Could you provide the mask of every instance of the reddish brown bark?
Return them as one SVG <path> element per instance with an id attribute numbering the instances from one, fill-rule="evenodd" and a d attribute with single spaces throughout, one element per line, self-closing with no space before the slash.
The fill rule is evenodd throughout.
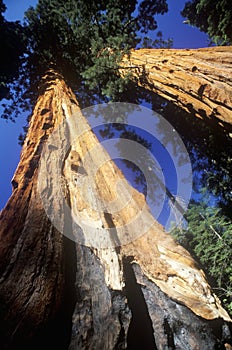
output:
<path id="1" fill-rule="evenodd" d="M 64 153 L 69 141 L 66 134 L 61 131 L 56 140 L 64 151 L 59 153 L 64 161 L 62 174 L 57 173 L 60 167 L 60 159 L 56 158 L 54 144 L 47 155 L 46 169 L 55 175 L 51 182 L 44 182 L 51 205 L 59 209 L 60 217 L 64 216 L 63 202 L 59 199 L 65 196 L 73 211 L 88 214 L 90 227 L 96 227 L 96 238 L 99 228 L 117 228 L 128 222 L 133 214 L 141 212 L 141 206 L 146 211 L 139 224 L 143 226 L 147 220 L 153 220 L 153 224 L 145 235 L 121 247 L 101 248 L 75 244 L 75 261 L 69 261 L 68 256 L 73 256 L 74 242 L 67 245 L 67 241 L 52 225 L 43 209 L 37 187 L 39 163 L 43 144 L 58 124 L 80 110 L 76 98 L 59 75 L 52 71 L 44 77 L 41 93 L 36 104 L 30 123 L 28 134 L 25 140 L 20 162 L 13 179 L 14 191 L 6 207 L 1 213 L 0 242 L 1 273 L 0 288 L 1 316 L 1 333 L 3 349 L 16 349 L 23 345 L 27 349 L 45 347 L 48 335 L 53 348 L 66 349 L 68 336 L 63 334 L 70 326 L 74 295 L 69 295 L 75 284 L 76 302 L 73 318 L 72 336 L 70 349 L 121 349 L 134 346 L 134 339 L 141 340 L 145 348 L 162 348 L 174 346 L 183 349 L 186 344 L 195 348 L 211 350 L 217 344 L 224 344 L 224 339 L 221 331 L 222 319 L 229 321 L 229 317 L 210 288 L 203 273 L 197 266 L 187 251 L 177 245 L 174 241 L 151 216 L 143 195 L 134 190 L 126 182 L 125 187 L 132 195 L 129 210 L 123 209 L 109 218 L 108 212 L 94 212 L 86 204 L 76 183 L 78 177 L 91 174 L 91 167 L 79 173 L 77 163 L 84 160 L 85 154 L 93 148 L 99 146 L 97 154 L 92 155 L 92 164 L 108 157 L 106 151 L 102 148 L 91 130 L 86 133 L 69 149 L 68 154 Z M 116 183 L 124 177 L 114 163 L 110 160 L 101 167 L 95 178 L 99 197 L 110 202 L 116 195 Z M 60 175 L 64 177 L 65 185 L 63 189 L 54 178 Z M 73 229 L 64 219 L 63 231 Z M 84 124 L 89 128 L 84 117 L 80 114 L 78 122 Z M 212 322 L 207 320 L 214 320 L 217 324 L 217 332 L 213 332 Z M 85 237 L 88 232 L 80 223 L 80 229 Z M 122 191 L 120 201 L 126 200 L 126 194 Z M 88 193 L 94 200 L 95 192 Z M 134 237 L 134 232 L 128 232 L 129 237 Z M 54 192 L 57 196 L 51 196 L 49 191 Z M 137 338 L 138 330 L 142 334 Z"/>
<path id="2" fill-rule="evenodd" d="M 214 47 L 198 49 L 147 49 L 133 50 L 129 59 L 125 57 L 124 61 L 124 65 L 131 69 L 139 84 L 147 89 L 152 91 L 189 113 L 194 113 L 198 118 L 218 119 L 218 123 L 222 125 L 232 124 L 232 46 L 225 47 Z"/>
<path id="3" fill-rule="evenodd" d="M 0 288 L 1 310 L 1 330 L 2 346 L 13 348 L 21 342 L 25 345 L 30 337 L 37 336 L 39 341 L 40 333 L 47 332 L 46 328 L 52 330 L 49 325 L 61 316 L 65 294 L 66 270 L 65 244 L 63 236 L 53 227 L 43 209 L 37 187 L 38 167 L 43 144 L 46 139 L 63 117 L 60 101 L 70 99 L 74 96 L 59 76 L 52 71 L 44 76 L 42 89 L 31 118 L 29 130 L 22 149 L 21 158 L 13 179 L 13 193 L 0 217 L 1 224 L 0 229 L 0 269 L 1 273 Z"/>

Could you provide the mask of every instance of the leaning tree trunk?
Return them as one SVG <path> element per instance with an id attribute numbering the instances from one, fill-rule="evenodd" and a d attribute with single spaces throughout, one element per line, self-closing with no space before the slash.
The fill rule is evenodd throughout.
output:
<path id="1" fill-rule="evenodd" d="M 154 92 L 168 101 L 190 114 L 193 114 L 201 119 L 206 119 L 213 124 L 217 121 L 218 125 L 223 127 L 227 130 L 232 131 L 232 46 L 225 47 L 216 47 L 197 49 L 148 49 L 132 50 L 129 57 L 124 57 L 124 66 L 130 68 L 134 76 L 138 79 L 138 83 L 145 88 Z M 124 68 L 121 73 L 124 74 Z"/>
<path id="2" fill-rule="evenodd" d="M 76 98 L 59 75 L 51 71 L 44 78 L 40 94 L 31 119 L 28 134 L 25 140 L 20 162 L 13 180 L 14 191 L 1 216 L 0 236 L 1 240 L 1 270 L 0 291 L 1 313 L 1 346 L 6 349 L 18 349 L 20 345 L 27 349 L 46 347 L 49 336 L 51 346 L 58 349 L 67 349 L 70 324 L 72 314 L 72 330 L 70 349 L 159 349 L 222 349 L 230 334 L 226 323 L 231 321 L 218 299 L 212 292 L 203 272 L 199 269 L 188 252 L 174 241 L 153 218 L 143 195 L 131 187 L 94 135 L 79 108 Z M 53 209 L 59 215 L 59 230 L 77 242 L 70 241 L 54 228 L 47 216 Z M 62 126 L 45 145 L 45 152 L 41 158 L 42 146 L 60 122 Z M 73 227 L 72 215 L 78 218 L 78 228 Z M 121 184 L 119 198 L 117 192 L 117 183 Z M 48 206 L 43 208 L 40 194 Z M 139 218 L 134 224 L 130 224 L 134 216 Z M 141 228 L 147 232 L 138 238 Z M 114 214 L 109 210 L 114 203 Z M 39 162 L 43 165 L 38 173 Z M 40 180 L 38 193 L 38 175 Z M 95 203 L 94 210 L 90 203 Z M 71 211 L 67 211 L 67 204 Z"/>

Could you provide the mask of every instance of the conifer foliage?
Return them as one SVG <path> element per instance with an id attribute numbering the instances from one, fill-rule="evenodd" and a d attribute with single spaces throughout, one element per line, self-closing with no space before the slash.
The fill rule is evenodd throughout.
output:
<path id="1" fill-rule="evenodd" d="M 189 23 L 197 27 L 202 31 L 206 32 L 210 37 L 212 41 L 221 45 L 232 44 L 232 30 L 231 26 L 232 20 L 232 9 L 230 0 L 193 0 L 187 2 L 182 12 L 183 17 L 188 19 Z"/>
<path id="2" fill-rule="evenodd" d="M 117 98 L 126 82 L 119 75 L 118 69 L 123 54 L 136 46 L 140 41 L 141 32 L 145 34 L 150 30 L 154 30 L 158 27 L 154 15 L 167 12 L 167 5 L 166 0 L 144 0 L 140 2 L 133 0 L 127 1 L 101 0 L 97 1 L 55 0 L 39 0 L 38 4 L 35 9 L 31 7 L 26 13 L 26 26 L 28 41 L 28 57 L 26 67 L 31 83 L 36 84 L 46 68 L 48 68 L 52 63 L 74 89 L 80 89 L 80 84 L 86 84 L 97 93 Z"/>
<path id="3" fill-rule="evenodd" d="M 19 22 L 10 22 L 5 20 L 4 15 L 6 8 L 2 0 L 0 0 L 0 32 L 1 44 L 0 67 L 0 100 L 4 98 L 9 98 L 10 90 L 9 85 L 18 77 L 19 73 L 19 68 L 22 56 L 25 49 L 25 38 L 23 29 Z"/>
<path id="4" fill-rule="evenodd" d="M 185 216 L 188 223 L 188 229 L 174 229 L 172 233 L 179 243 L 194 254 L 208 276 L 215 291 L 224 303 L 228 310 L 232 314 L 232 265 L 231 261 L 232 239 L 232 225 L 230 220 L 223 214 L 219 208 L 210 206 L 203 202 L 199 203 L 192 203 Z"/>

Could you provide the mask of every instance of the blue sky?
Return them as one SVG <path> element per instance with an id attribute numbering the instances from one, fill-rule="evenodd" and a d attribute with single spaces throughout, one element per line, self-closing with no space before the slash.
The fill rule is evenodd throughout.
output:
<path id="1" fill-rule="evenodd" d="M 11 180 L 18 163 L 20 155 L 20 147 L 18 144 L 18 135 L 22 132 L 22 128 L 26 123 L 25 116 L 23 115 L 14 124 L 0 119 L 0 209 L 3 208 L 11 193 Z M 173 37 L 174 44 L 174 48 L 195 48 L 208 46 L 208 38 L 206 34 L 202 33 L 197 29 L 183 23 L 183 19 L 179 12 L 183 9 L 186 0 L 168 0 L 169 12 L 163 16 L 157 16 L 158 26 L 158 30 L 161 30 L 164 38 Z M 4 13 L 7 20 L 22 20 L 24 12 L 29 6 L 33 6 L 38 2 L 35 0 L 4 0 L 8 10 Z"/>

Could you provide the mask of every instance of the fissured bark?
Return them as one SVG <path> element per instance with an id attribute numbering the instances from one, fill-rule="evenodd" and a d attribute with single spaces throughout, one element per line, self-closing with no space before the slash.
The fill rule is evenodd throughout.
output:
<path id="1" fill-rule="evenodd" d="M 232 124 L 232 64 L 232 46 L 225 46 L 223 47 L 214 47 L 195 49 L 146 49 L 132 50 L 129 58 L 125 57 L 123 62 L 126 67 L 130 68 L 133 74 L 138 79 L 138 84 L 156 93 L 160 96 L 171 102 L 185 111 L 202 119 L 208 118 L 213 120 L 217 119 L 219 124 L 226 127 Z M 122 75 L 125 71 L 126 70 L 122 70 Z"/>
<path id="2" fill-rule="evenodd" d="M 21 346 L 29 349 L 50 346 L 59 349 L 68 348 L 70 324 L 72 315 L 72 334 L 69 349 L 134 349 L 142 347 L 148 349 L 186 349 L 186 343 L 189 348 L 204 349 L 223 348 L 230 335 L 226 324 L 230 319 L 217 297 L 213 294 L 203 272 L 199 269 L 188 252 L 178 245 L 174 241 L 152 217 L 143 195 L 131 187 L 125 180 L 116 204 L 120 208 L 112 216 L 107 208 L 107 202 L 111 203 L 117 196 L 117 183 L 125 178 L 100 144 L 80 111 L 77 100 L 62 78 L 51 70 L 44 78 L 40 95 L 31 118 L 28 134 L 25 140 L 20 162 L 13 179 L 14 191 L 6 207 L 1 213 L 0 244 L 1 270 L 0 290 L 1 314 L 1 346 L 5 349 L 17 349 Z M 43 208 L 37 188 L 38 170 L 43 145 L 50 134 L 63 121 L 78 115 L 78 123 L 70 123 L 68 132 L 61 130 L 57 136 L 55 145 L 47 145 L 46 169 L 52 173 L 52 181 L 44 180 L 43 186 L 51 207 L 57 208 L 64 224 L 63 231 L 72 230 L 72 226 L 65 216 L 65 210 L 61 198 L 65 198 L 73 213 L 80 217 L 79 228 L 86 244 L 72 243 L 57 231 L 49 220 Z M 142 211 L 144 211 L 136 225 L 124 234 L 129 238 L 125 245 L 120 243 L 124 233 L 119 228 L 127 224 Z M 66 137 L 74 132 L 73 127 L 78 124 L 86 127 L 86 132 L 71 144 L 66 153 L 70 140 Z M 88 187 L 87 195 L 93 202 L 102 200 L 105 210 L 93 210 L 88 199 L 82 196 L 83 184 Z M 109 243 L 112 239 L 112 246 L 102 248 L 105 236 L 99 236 L 102 241 L 98 244 L 98 233 L 103 227 Z M 134 230 L 143 230 L 148 221 L 153 223 L 141 237 L 137 238 Z M 93 165 L 101 164 L 95 177 L 92 172 Z M 90 165 L 85 167 L 85 156 L 90 153 Z M 127 207 L 122 207 L 122 203 L 127 203 L 129 193 L 131 197 Z M 62 176 L 64 186 L 59 186 L 59 177 Z M 94 245 L 87 241 L 92 234 Z M 211 324 L 214 319 L 217 324 L 216 329 Z M 60 152 L 56 154 L 57 144 L 60 148 Z M 58 170 L 62 161 L 62 173 Z M 87 225 L 81 225 L 88 218 Z M 109 234 L 110 227 L 114 232 Z M 97 152 L 91 153 L 95 147 Z"/>

